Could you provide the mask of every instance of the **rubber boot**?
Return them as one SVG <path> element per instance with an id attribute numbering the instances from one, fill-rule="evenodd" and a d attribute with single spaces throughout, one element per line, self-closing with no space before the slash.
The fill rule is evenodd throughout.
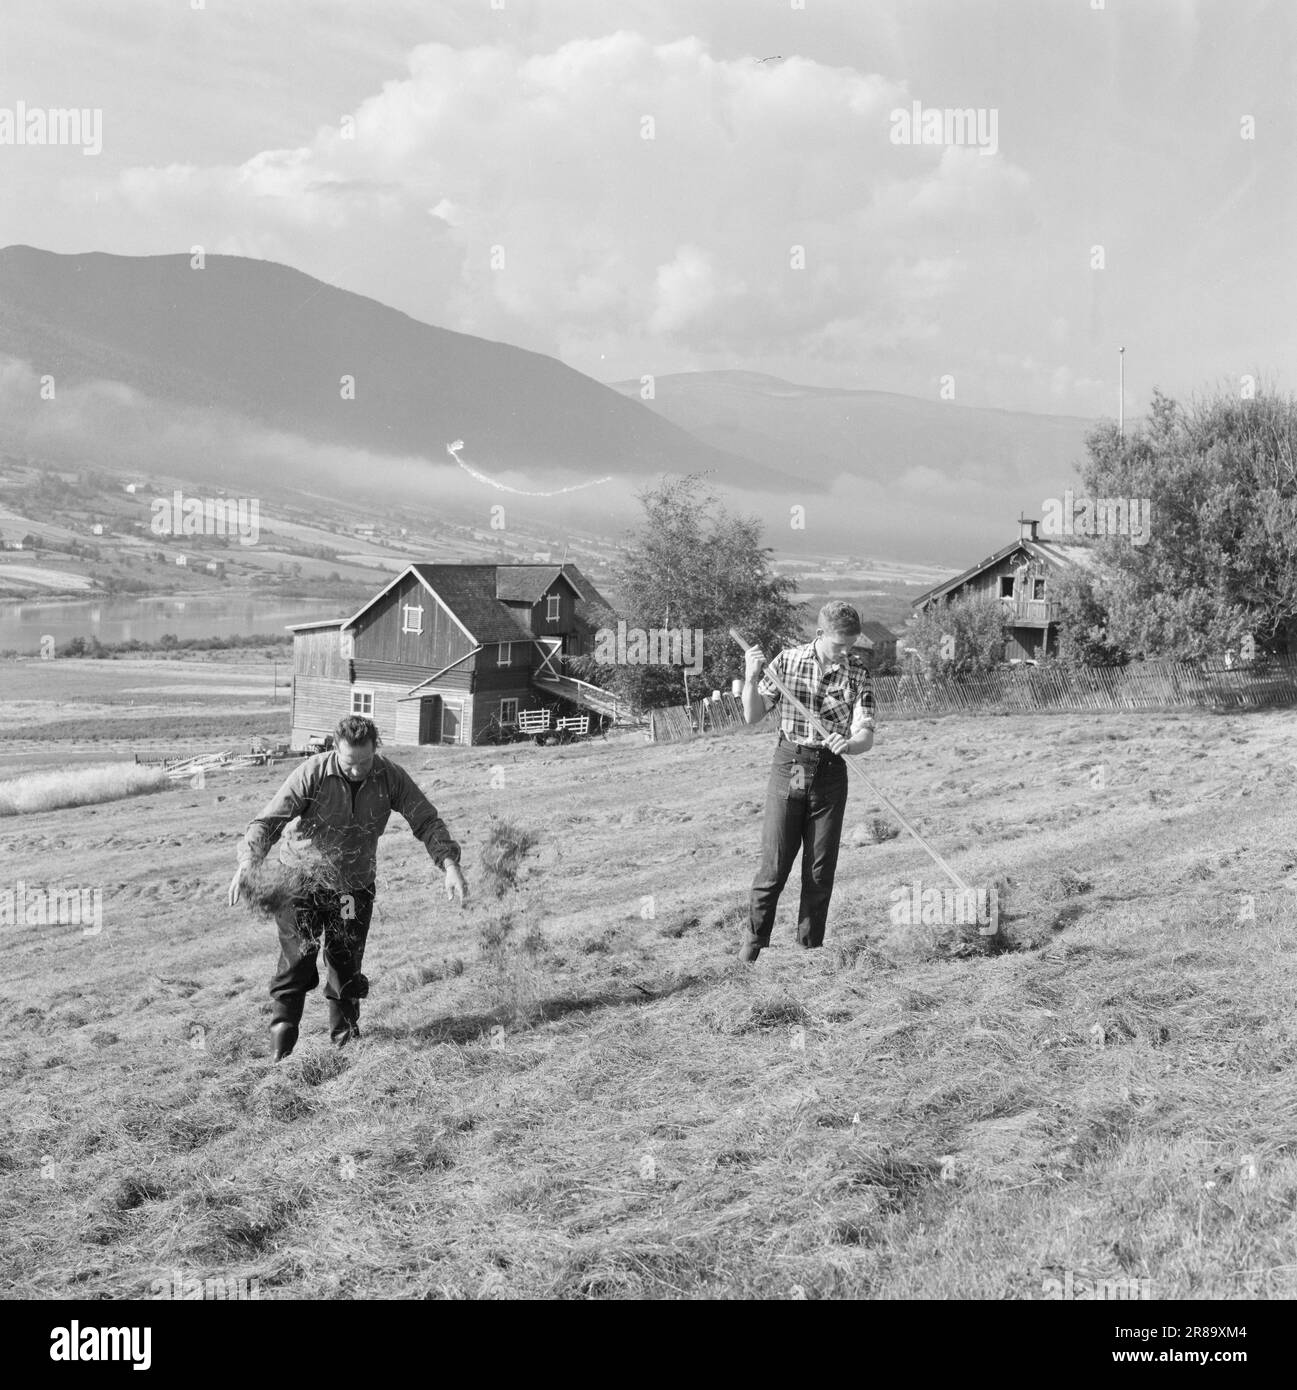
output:
<path id="1" fill-rule="evenodd" d="M 294 1049 L 298 1036 L 299 1029 L 295 1023 L 280 1020 L 271 1025 L 272 1060 L 278 1062 L 288 1056 Z"/>
<path id="2" fill-rule="evenodd" d="M 351 1040 L 360 1038 L 360 1031 L 358 1022 L 360 1005 L 358 1000 L 349 999 L 338 1001 L 329 1001 L 330 1027 L 330 1042 L 336 1048 L 345 1047 Z"/>

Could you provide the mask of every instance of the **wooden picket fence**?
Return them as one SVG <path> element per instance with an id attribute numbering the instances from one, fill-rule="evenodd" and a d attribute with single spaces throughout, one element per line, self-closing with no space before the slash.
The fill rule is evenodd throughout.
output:
<path id="1" fill-rule="evenodd" d="M 935 679 L 914 675 L 879 677 L 874 682 L 880 717 L 901 718 L 964 712 L 1134 711 L 1194 707 L 1226 709 L 1297 703 L 1297 658 L 1271 659 L 1254 668 L 1203 663 L 1133 662 L 1123 667 L 1087 668 L 1002 668 L 974 675 Z"/>
<path id="2" fill-rule="evenodd" d="M 879 720 L 978 712 L 1001 713 L 1101 711 L 1148 711 L 1181 708 L 1237 709 L 1297 704 L 1297 656 L 1230 668 L 1214 663 L 1133 662 L 1124 667 L 1093 668 L 1007 667 L 975 675 L 931 679 L 916 675 L 874 677 L 874 688 Z M 744 727 L 741 702 L 726 692 L 720 699 L 648 711 L 649 737 L 652 741 L 677 741 L 713 731 Z M 757 728 L 774 723 L 774 711 Z"/>
<path id="3" fill-rule="evenodd" d="M 702 734 L 745 727 L 741 700 L 725 691 L 718 700 L 701 700 L 685 706 L 658 708 L 647 711 L 648 735 L 650 741 L 678 741 Z"/>

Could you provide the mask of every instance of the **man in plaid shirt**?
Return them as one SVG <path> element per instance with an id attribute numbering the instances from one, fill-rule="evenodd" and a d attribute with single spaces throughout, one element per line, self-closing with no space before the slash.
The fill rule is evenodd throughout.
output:
<path id="1" fill-rule="evenodd" d="M 779 898 L 800 848 L 802 855 L 798 942 L 806 948 L 822 946 L 847 797 L 847 768 L 841 754 L 865 752 L 873 746 L 873 685 L 863 656 L 855 647 L 862 623 L 855 607 L 835 600 L 820 609 L 815 641 L 782 650 L 769 666 L 796 699 L 830 731 L 827 742 L 811 729 L 809 722 L 781 693 L 762 669 L 767 663 L 758 648 L 748 651 L 743 701 L 746 722 L 755 724 L 776 704 L 780 705 L 780 730 L 767 789 L 760 868 L 751 890 L 749 928 L 739 959 L 754 963 L 761 949 L 769 944 Z"/>

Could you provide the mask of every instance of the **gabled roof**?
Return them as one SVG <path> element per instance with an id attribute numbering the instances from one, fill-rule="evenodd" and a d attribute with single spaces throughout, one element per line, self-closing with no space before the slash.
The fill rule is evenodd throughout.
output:
<path id="1" fill-rule="evenodd" d="M 864 620 L 862 624 L 862 631 L 861 635 L 867 646 L 872 647 L 897 641 L 897 635 L 884 625 L 874 620 Z"/>
<path id="2" fill-rule="evenodd" d="M 1019 537 L 955 577 L 930 589 L 912 601 L 912 606 L 918 607 L 963 586 L 1019 549 L 1061 571 L 1083 570 L 1092 574 L 1101 574 L 1103 569 L 1097 547 L 1072 540 L 1040 539 L 1033 540 Z"/>
<path id="3" fill-rule="evenodd" d="M 410 567 L 444 604 L 461 626 L 477 644 L 530 640 L 531 634 L 527 626 L 499 598 L 497 592 L 497 572 L 501 567 L 483 564 L 420 564 Z"/>
<path id="4" fill-rule="evenodd" d="M 1081 542 L 1050 539 L 1027 541 L 1022 543 L 1030 553 L 1064 570 L 1082 570 L 1096 576 L 1105 572 L 1098 546 Z"/>
<path id="5" fill-rule="evenodd" d="M 495 596 L 502 601 L 524 601 L 534 604 L 549 590 L 557 577 L 565 578 L 579 600 L 585 597 L 572 576 L 568 572 L 569 566 L 513 564 L 496 566 L 496 587 Z"/>
<path id="6" fill-rule="evenodd" d="M 598 594 L 574 566 L 412 563 L 396 575 L 347 619 L 323 620 L 291 626 L 292 631 L 327 627 L 350 628 L 408 576 L 414 575 L 475 646 L 504 642 L 531 641 L 533 635 L 520 615 L 509 606 L 509 602 L 534 604 L 559 581 L 569 586 L 579 603 Z"/>
<path id="7" fill-rule="evenodd" d="M 326 619 L 322 619 L 291 625 L 285 625 L 287 630 L 294 632 L 326 628 L 340 628 L 348 622 L 347 618 Z"/>
<path id="8" fill-rule="evenodd" d="M 586 605 L 598 605 L 615 612 L 614 605 L 607 600 L 574 562 L 564 562 L 563 572 L 571 581 Z"/>

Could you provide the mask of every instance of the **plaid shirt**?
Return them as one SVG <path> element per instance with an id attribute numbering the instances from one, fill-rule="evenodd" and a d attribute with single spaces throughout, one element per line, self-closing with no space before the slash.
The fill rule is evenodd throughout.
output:
<path id="1" fill-rule="evenodd" d="M 769 664 L 767 671 L 773 671 L 793 695 L 832 732 L 849 738 L 856 710 L 872 717 L 875 709 L 872 682 L 863 653 L 853 649 L 844 660 L 825 668 L 815 652 L 815 643 L 783 649 Z M 803 743 L 819 743 L 823 741 L 800 712 L 785 700 L 764 671 L 758 683 L 758 691 L 780 706 L 781 730 L 788 739 Z"/>

